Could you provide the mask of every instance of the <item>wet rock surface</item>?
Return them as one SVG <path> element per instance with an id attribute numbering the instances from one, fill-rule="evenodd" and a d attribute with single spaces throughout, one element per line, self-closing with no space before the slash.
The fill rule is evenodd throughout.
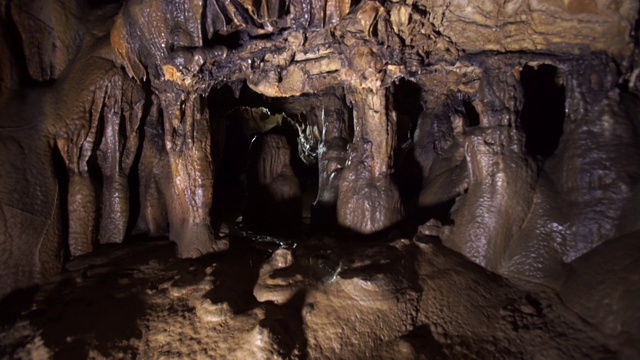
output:
<path id="1" fill-rule="evenodd" d="M 640 192 L 640 35 L 637 0 L 418 1 L 272 0 L 134 0 L 130 1 L 0 0 L 0 291 L 4 356 L 45 357 L 416 358 L 441 357 L 638 358 L 636 241 Z M 134 242 L 149 237 L 166 237 L 176 244 Z"/>
<path id="2" fill-rule="evenodd" d="M 571 311 L 550 291 L 530 283 L 512 283 L 486 271 L 430 238 L 383 240 L 376 243 L 346 242 L 327 236 L 301 237 L 297 240 L 251 236 L 231 239 L 230 251 L 189 260 L 176 259 L 172 243 L 166 242 L 136 243 L 117 248 L 109 247 L 70 262 L 57 281 L 14 293 L 2 300 L 2 356 L 69 358 L 88 357 L 125 358 L 192 358 L 196 357 L 233 358 L 373 358 L 406 359 L 469 357 L 525 358 L 535 356 L 550 358 L 604 358 L 634 354 Z"/>

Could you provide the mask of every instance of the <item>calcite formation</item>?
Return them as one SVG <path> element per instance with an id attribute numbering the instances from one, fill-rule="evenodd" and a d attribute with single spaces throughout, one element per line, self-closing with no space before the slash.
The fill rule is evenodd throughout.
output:
<path id="1" fill-rule="evenodd" d="M 529 280 L 561 291 L 568 304 L 611 329 L 607 317 L 576 300 L 579 285 L 566 284 L 571 278 L 581 279 L 599 247 L 613 260 L 614 243 L 639 230 L 640 158 L 638 1 L 630 0 L 516 0 L 512 1 L 418 0 L 361 1 L 335 0 L 249 1 L 227 0 L 132 0 L 127 2 L 66 0 L 0 1 L 0 291 L 0 295 L 55 277 L 66 260 L 86 254 L 101 244 L 120 243 L 134 233 L 168 237 L 177 244 L 177 256 L 190 259 L 229 249 L 229 241 L 216 235 L 218 229 L 235 225 L 216 208 L 243 212 L 244 225 L 257 231 L 297 229 L 306 211 L 319 230 L 336 229 L 360 239 L 373 239 L 395 227 L 440 238 L 443 244 L 490 271 L 512 279 Z M 311 211 L 302 209 L 305 198 L 312 198 Z M 313 294 L 320 298 L 347 288 Z M 247 196 L 240 200 L 231 196 L 246 190 Z M 272 261 L 290 263 L 288 254 Z"/>

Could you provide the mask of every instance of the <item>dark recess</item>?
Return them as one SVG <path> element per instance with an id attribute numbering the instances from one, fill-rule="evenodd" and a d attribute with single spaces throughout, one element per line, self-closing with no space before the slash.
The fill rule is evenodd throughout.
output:
<path id="1" fill-rule="evenodd" d="M 406 79 L 402 79 L 392 86 L 391 91 L 390 105 L 395 110 L 397 119 L 396 138 L 396 146 L 394 154 L 394 169 L 396 174 L 395 179 L 398 183 L 401 196 L 404 200 L 416 199 L 420 191 L 422 182 L 422 172 L 414 157 L 413 150 L 413 140 L 419 117 L 423 110 L 423 106 L 421 100 L 421 90 L 419 85 Z"/>
<path id="2" fill-rule="evenodd" d="M 400 79 L 398 83 L 393 85 L 391 89 L 393 106 L 397 114 L 398 121 L 397 136 L 397 143 L 400 145 L 413 138 L 413 135 L 416 129 L 418 118 L 423 110 L 421 99 L 421 90 L 419 85 L 406 79 Z"/>
<path id="3" fill-rule="evenodd" d="M 540 157 L 544 160 L 554 154 L 559 144 L 563 131 L 563 126 L 565 114 L 565 85 L 558 85 L 557 78 L 558 70 L 555 66 L 544 64 L 535 68 L 526 64 L 521 73 L 521 82 L 524 92 L 524 103 L 520 115 L 520 123 L 525 134 L 525 149 L 530 155 Z"/>
<path id="4" fill-rule="evenodd" d="M 470 101 L 464 99 L 463 104 L 463 105 L 465 112 L 466 123 L 467 127 L 474 127 L 480 125 L 480 117 L 475 107 Z"/>
<path id="5" fill-rule="evenodd" d="M 68 191 L 69 183 L 67 167 L 58 147 L 56 145 L 52 150 L 52 160 L 54 171 L 56 177 L 58 189 L 58 196 L 59 200 L 58 205 L 61 217 L 63 238 L 68 239 L 69 232 L 68 201 Z M 65 241 L 63 249 L 63 259 L 65 262 L 69 260 L 70 256 L 69 242 Z"/>

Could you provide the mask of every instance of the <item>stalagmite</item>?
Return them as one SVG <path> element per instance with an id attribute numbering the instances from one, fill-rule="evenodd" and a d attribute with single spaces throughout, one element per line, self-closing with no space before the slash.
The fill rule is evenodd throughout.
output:
<path id="1" fill-rule="evenodd" d="M 299 224 L 301 220 L 301 191 L 299 182 L 290 164 L 290 157 L 291 151 L 286 139 L 281 135 L 268 133 L 254 138 L 251 145 L 251 155 L 247 177 L 248 194 L 243 215 L 243 222 L 252 228 L 282 232 Z"/>
<path id="2" fill-rule="evenodd" d="M 499 73 L 489 73 L 484 76 L 478 94 L 480 124 L 467 132 L 464 142 L 464 151 L 468 177 L 468 188 L 464 195 L 458 200 L 451 216 L 455 224 L 449 233 L 443 234 L 443 242 L 480 264 L 490 269 L 498 269 L 504 252 L 512 238 L 517 235 L 528 214 L 533 196 L 536 173 L 536 169 L 527 155 L 523 154 L 524 140 L 516 128 L 518 110 L 522 105 L 522 95 L 514 73 L 504 71 Z"/>
<path id="3" fill-rule="evenodd" d="M 610 63 L 597 55 L 589 58 L 576 60 L 576 66 L 567 66 L 560 79 L 566 86 L 566 118 L 564 122 L 562 140 L 555 154 L 546 161 L 545 170 L 538 180 L 530 214 L 519 235 L 511 243 L 506 252 L 501 271 L 507 274 L 513 274 L 557 287 L 567 272 L 565 264 L 570 263 L 605 241 L 638 228 L 637 216 L 632 219 L 620 215 L 627 203 L 633 201 L 637 189 L 631 180 L 639 173 L 638 163 L 639 149 L 633 137 L 637 122 L 627 109 L 632 106 L 628 98 L 621 97 L 613 80 L 615 71 Z M 587 92 L 578 85 L 588 80 L 590 84 Z M 626 228 L 625 232 L 617 232 L 623 223 Z M 538 259 L 534 265 L 532 259 Z"/>
<path id="4" fill-rule="evenodd" d="M 354 109 L 354 141 L 349 146 L 349 157 L 340 179 L 339 192 L 337 206 L 337 217 L 340 224 L 362 233 L 373 233 L 384 229 L 395 223 L 401 219 L 403 212 L 398 191 L 395 185 L 390 179 L 392 155 L 395 137 L 395 126 L 394 119 L 387 119 L 386 100 L 385 90 L 381 89 L 354 89 L 352 93 L 348 93 Z"/>

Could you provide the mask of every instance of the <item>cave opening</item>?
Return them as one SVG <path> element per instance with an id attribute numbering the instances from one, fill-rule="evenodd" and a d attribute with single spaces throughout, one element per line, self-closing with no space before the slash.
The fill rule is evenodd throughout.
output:
<path id="1" fill-rule="evenodd" d="M 408 142 L 412 141 L 418 123 L 418 119 L 424 108 L 421 101 L 421 94 L 422 90 L 418 84 L 412 81 L 403 78 L 392 85 L 390 89 L 392 100 L 392 105 L 397 117 L 397 128 L 396 132 L 398 145 L 402 146 Z"/>
<path id="2" fill-rule="evenodd" d="M 396 83 L 394 83 L 390 89 L 391 97 L 391 101 L 390 105 L 396 113 L 396 144 L 394 154 L 394 181 L 398 184 L 401 198 L 406 208 L 406 213 L 411 213 L 413 208 L 417 206 L 416 200 L 421 190 L 422 184 L 422 170 L 414 155 L 414 137 L 418 124 L 419 117 L 424 110 L 421 97 L 422 89 L 417 83 L 403 78 Z"/>
<path id="3" fill-rule="evenodd" d="M 555 153 L 559 145 L 563 132 L 563 127 L 565 116 L 565 88 L 560 79 L 561 73 L 558 68 L 552 65 L 543 64 L 536 67 L 528 65 L 524 66 L 521 72 L 521 83 L 524 95 L 523 107 L 520 113 L 520 122 L 525 135 L 525 149 L 530 155 L 546 159 Z"/>
<path id="4" fill-rule="evenodd" d="M 466 99 L 462 101 L 464 112 L 467 127 L 474 127 L 480 125 L 480 116 L 478 112 L 472 102 Z"/>
<path id="5" fill-rule="evenodd" d="M 242 217 L 242 224 L 255 231 L 268 233 L 295 232 L 301 224 L 297 219 L 309 224 L 311 203 L 317 192 L 317 166 L 306 164 L 301 158 L 299 152 L 299 134 L 292 119 L 305 115 L 287 113 L 287 106 L 281 99 L 265 97 L 242 85 L 238 90 L 226 85 L 218 89 L 214 89 L 209 96 L 210 117 L 212 132 L 213 155 L 215 160 L 215 171 L 213 217 L 215 222 L 232 224 Z M 271 182 L 281 182 L 287 177 L 282 187 L 293 186 L 300 192 L 292 199 L 278 199 L 279 194 L 267 194 L 275 188 Z M 286 166 L 286 170 L 264 168 Z M 268 205 L 273 207 L 270 211 Z"/>

